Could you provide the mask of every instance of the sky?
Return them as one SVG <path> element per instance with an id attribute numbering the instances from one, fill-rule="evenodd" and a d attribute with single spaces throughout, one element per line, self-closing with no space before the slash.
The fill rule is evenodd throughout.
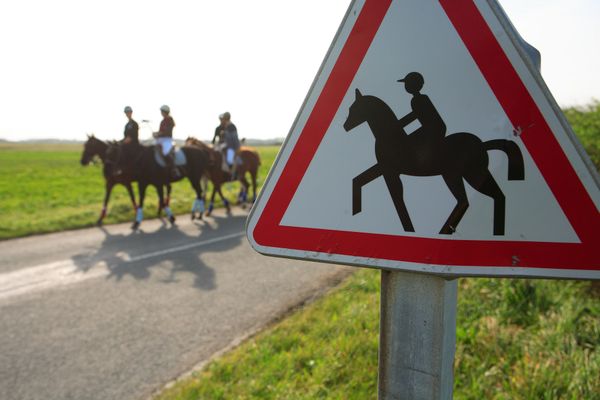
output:
<path id="1" fill-rule="evenodd" d="M 257 0 L 182 1 L 126 0 L 83 1 L 71 0 L 20 0 L 0 5 L 0 138 L 11 140 L 55 138 L 69 140 L 83 140 L 92 133 L 103 139 L 120 139 L 126 120 L 122 109 L 127 105 L 133 107 L 136 121 L 149 120 L 149 124 L 140 124 L 140 138 L 149 138 L 160 122 L 159 106 L 169 104 L 177 125 L 174 132 L 176 138 L 185 139 L 188 135 L 210 140 L 222 112 L 229 111 L 241 137 L 265 139 L 286 137 L 350 2 L 346 0 L 305 0 L 301 1 Z M 542 53 L 542 76 L 560 106 L 582 105 L 600 97 L 600 0 L 500 0 L 501 4 L 522 36 Z"/>

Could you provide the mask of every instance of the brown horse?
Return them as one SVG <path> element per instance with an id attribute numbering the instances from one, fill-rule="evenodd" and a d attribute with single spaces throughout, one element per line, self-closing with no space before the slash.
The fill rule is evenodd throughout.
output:
<path id="1" fill-rule="evenodd" d="M 213 189 L 209 205 L 205 215 L 210 216 L 214 208 L 214 203 L 215 195 L 218 193 L 222 200 L 227 210 L 227 214 L 231 212 L 229 201 L 225 197 L 221 191 L 221 187 L 224 182 L 230 181 L 230 174 L 222 169 L 222 164 L 223 160 L 222 153 L 212 148 L 212 147 L 193 137 L 188 137 L 184 145 L 196 147 L 202 149 L 208 153 L 211 161 L 210 167 L 205 171 L 208 178 L 213 184 Z"/>
<path id="2" fill-rule="evenodd" d="M 98 226 L 102 225 L 103 220 L 107 213 L 107 207 L 113 187 L 117 184 L 121 184 L 127 188 L 134 210 L 138 210 L 132 186 L 133 178 L 132 174 L 126 173 L 116 175 L 116 165 L 106 158 L 106 154 L 109 144 L 94 137 L 94 135 L 88 136 L 88 140 L 84 144 L 84 149 L 80 161 L 81 165 L 86 166 L 92 161 L 95 156 L 99 157 L 103 164 L 103 174 L 105 181 L 105 193 L 103 205 L 99 219 L 97 221 Z"/>
<path id="3" fill-rule="evenodd" d="M 87 166 L 96 157 L 100 158 L 103 164 L 103 174 L 105 181 L 105 193 L 103 205 L 100 216 L 96 224 L 100 227 L 107 213 L 107 207 L 113 187 L 118 184 L 125 186 L 127 190 L 134 209 L 138 209 L 132 185 L 136 180 L 130 171 L 122 170 L 118 171 L 117 165 L 117 161 L 107 158 L 107 153 L 110 147 L 118 144 L 115 142 L 106 142 L 98 139 L 93 135 L 88 135 L 88 139 L 84 144 L 84 148 L 80 162 L 82 166 Z M 165 205 L 169 206 L 171 191 L 171 184 L 166 185 L 166 196 Z M 159 201 L 158 210 L 158 215 L 161 215 L 163 208 Z"/>
<path id="4" fill-rule="evenodd" d="M 213 164 L 207 171 L 209 179 L 213 184 L 213 190 L 207 213 L 209 216 L 214 207 L 214 200 L 216 193 L 218 193 L 229 213 L 230 209 L 229 203 L 222 194 L 221 189 L 222 184 L 231 180 L 231 173 L 223 169 L 223 156 L 222 152 L 217 150 L 197 139 L 193 137 L 187 137 L 185 144 L 191 146 L 195 146 L 209 151 Z M 237 166 L 236 170 L 237 178 L 241 184 L 241 189 L 238 198 L 238 204 L 244 204 L 247 200 L 250 185 L 246 178 L 246 173 L 250 173 L 253 187 L 253 203 L 256 198 L 257 175 L 260 164 L 260 157 L 257 151 L 248 147 L 241 147 L 238 156 L 241 161 Z"/>
<path id="5" fill-rule="evenodd" d="M 186 163 L 177 166 L 177 176 L 173 176 L 172 171 L 165 168 L 157 159 L 159 150 L 154 146 L 147 146 L 130 143 L 121 143 L 115 142 L 110 145 L 107 151 L 107 159 L 115 162 L 118 168 L 123 171 L 131 174 L 138 183 L 139 197 L 139 206 L 137 210 L 135 221 L 132 228 L 137 230 L 143 219 L 143 207 L 146 189 L 150 185 L 155 186 L 159 199 L 159 203 L 164 210 L 170 222 L 175 224 L 175 218 L 169 206 L 164 200 L 164 187 L 187 177 L 196 194 L 192 209 L 192 220 L 195 216 L 195 212 L 199 210 L 201 219 L 204 209 L 204 205 L 202 189 L 200 184 L 201 178 L 205 173 L 206 169 L 210 167 L 211 163 L 208 153 L 196 147 L 185 146 L 180 149 Z"/>

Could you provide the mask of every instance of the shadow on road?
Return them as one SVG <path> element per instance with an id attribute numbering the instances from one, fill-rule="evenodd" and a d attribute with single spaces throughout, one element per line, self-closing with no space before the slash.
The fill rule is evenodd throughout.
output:
<path id="1" fill-rule="evenodd" d="M 167 284 L 181 282 L 183 275 L 194 275 L 194 287 L 203 290 L 212 290 L 216 288 L 214 268 L 205 264 L 201 256 L 207 252 L 226 252 L 240 245 L 243 236 L 231 232 L 221 233 L 218 227 L 224 223 L 243 228 L 246 216 L 230 216 L 228 217 L 211 217 L 210 222 L 196 222 L 197 233 L 187 227 L 186 233 L 176 225 L 171 227 L 165 220 L 159 228 L 147 232 L 143 230 L 127 233 L 112 233 L 110 228 L 98 227 L 104 234 L 104 239 L 100 246 L 72 257 L 73 262 L 81 272 L 88 273 L 99 268 L 106 268 L 108 272 L 106 279 L 118 282 L 129 276 L 137 280 L 146 280 L 151 277 L 155 280 Z"/>

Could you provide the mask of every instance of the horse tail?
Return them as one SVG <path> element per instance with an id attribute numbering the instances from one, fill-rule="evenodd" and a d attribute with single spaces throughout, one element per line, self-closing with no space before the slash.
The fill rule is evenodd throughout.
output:
<path id="1" fill-rule="evenodd" d="M 509 163 L 508 164 L 508 180 L 524 180 L 524 160 L 520 149 L 516 143 L 512 141 L 504 139 L 497 139 L 484 142 L 483 144 L 486 151 L 493 150 L 501 150 L 507 155 Z"/>
<path id="2" fill-rule="evenodd" d="M 259 151 L 255 151 L 255 154 L 257 161 L 258 166 L 262 165 L 260 156 L 258 152 Z"/>

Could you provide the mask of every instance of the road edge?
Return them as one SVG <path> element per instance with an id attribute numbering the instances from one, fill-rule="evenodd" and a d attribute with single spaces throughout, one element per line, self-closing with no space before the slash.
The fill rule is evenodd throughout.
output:
<path id="1" fill-rule="evenodd" d="M 276 312 L 270 320 L 263 324 L 257 324 L 232 340 L 226 346 L 210 355 L 208 358 L 199 362 L 186 372 L 169 380 L 159 388 L 153 390 L 150 394 L 140 398 L 140 400 L 155 400 L 160 394 L 176 385 L 178 383 L 189 378 L 195 373 L 202 371 L 206 366 L 255 337 L 259 334 L 273 327 L 296 312 L 322 298 L 337 288 L 353 274 L 358 270 L 355 268 L 340 265 L 336 265 L 337 271 L 331 275 L 324 278 L 321 284 L 308 291 L 302 298 Z"/>

